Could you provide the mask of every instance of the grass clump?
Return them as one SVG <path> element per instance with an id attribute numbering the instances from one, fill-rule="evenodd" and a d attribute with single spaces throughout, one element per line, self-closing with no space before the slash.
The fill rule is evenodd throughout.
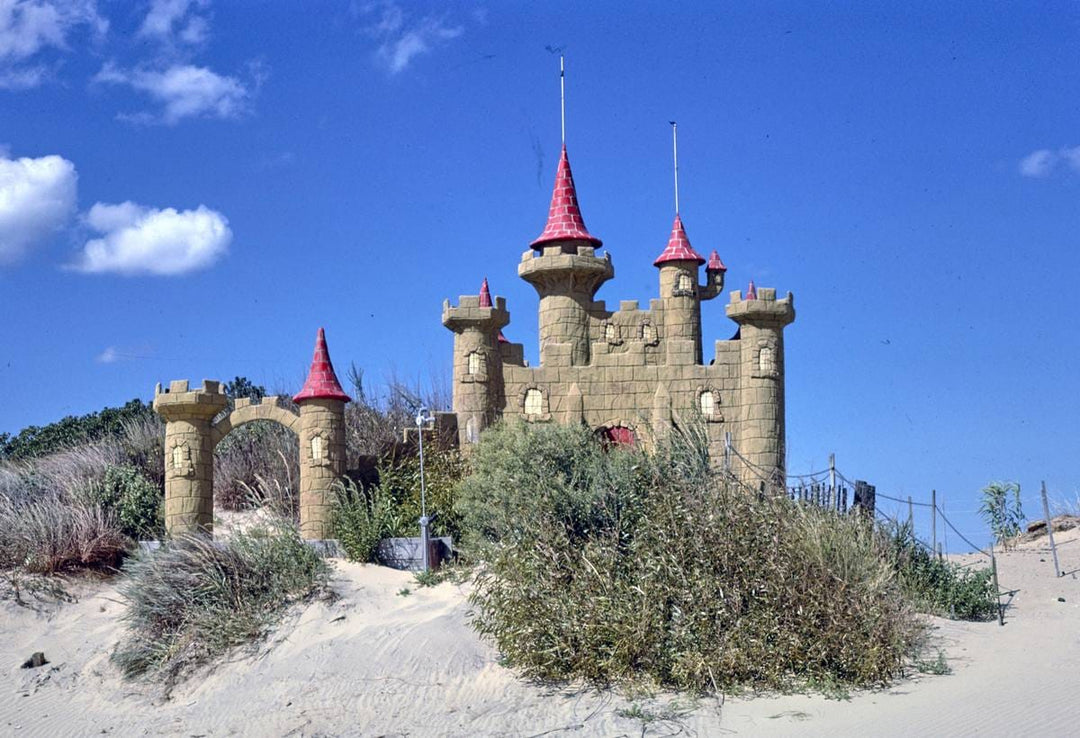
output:
<path id="1" fill-rule="evenodd" d="M 674 433 L 651 452 L 623 449 L 605 450 L 586 428 L 508 424 L 487 431 L 472 456 L 473 474 L 461 484 L 458 508 L 472 537 L 465 543 L 481 564 L 474 596 L 474 626 L 494 639 L 508 661 L 532 677 L 550 681 L 583 680 L 598 684 L 643 682 L 695 693 L 714 692 L 741 687 L 784 689 L 823 685 L 876 686 L 900 674 L 919 630 L 888 562 L 881 556 L 876 532 L 865 521 L 793 504 L 783 496 L 760 495 L 710 472 L 705 435 L 696 428 Z"/>
<path id="2" fill-rule="evenodd" d="M 30 573 L 51 574 L 79 568 L 110 568 L 118 566 L 130 543 L 121 531 L 112 513 L 95 504 L 88 504 L 63 492 L 47 492 L 29 496 L 17 496 L 0 493 L 0 569 L 21 569 Z"/>
<path id="3" fill-rule="evenodd" d="M 351 560 L 374 563 L 379 540 L 389 537 L 415 537 L 419 535 L 419 519 L 421 515 L 421 483 L 418 457 L 404 453 L 385 456 L 378 465 L 378 483 L 365 487 L 349 479 L 338 485 L 334 525 L 335 535 Z M 457 536 L 460 531 L 460 519 L 454 508 L 456 486 L 465 474 L 466 464 L 457 448 L 436 448 L 425 452 L 426 511 L 431 520 L 432 537 Z"/>
<path id="4" fill-rule="evenodd" d="M 294 526 L 282 524 L 233 536 L 228 542 L 215 542 L 200 536 L 182 536 L 170 541 L 158 551 L 129 561 L 123 568 L 126 580 L 119 590 L 127 606 L 125 616 L 126 634 L 111 658 L 128 677 L 153 671 L 165 673 L 169 684 L 188 669 L 211 660 L 233 647 L 262 637 L 290 603 L 311 596 L 327 587 L 328 565 L 302 539 Z"/>
<path id="5" fill-rule="evenodd" d="M 990 567 L 967 568 L 954 563 L 941 560 L 916 538 L 910 523 L 894 524 L 882 528 L 885 554 L 896 574 L 898 581 L 909 599 L 919 611 L 958 620 L 985 621 L 997 617 L 998 611 Z"/>

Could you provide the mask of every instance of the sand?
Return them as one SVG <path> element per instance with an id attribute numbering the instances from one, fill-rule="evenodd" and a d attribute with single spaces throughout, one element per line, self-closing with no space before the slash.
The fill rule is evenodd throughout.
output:
<path id="1" fill-rule="evenodd" d="M 144 735 L 209 736 L 559 736 L 873 735 L 877 736 L 1079 734 L 1080 723 L 1080 573 L 1056 578 L 1044 537 L 998 557 L 1002 588 L 1018 590 L 1006 612 L 1006 625 L 932 620 L 933 636 L 953 673 L 945 675 L 919 674 L 883 690 L 854 693 L 845 701 L 818 695 L 755 696 L 691 702 L 667 695 L 633 699 L 610 692 L 552 689 L 527 682 L 500 664 L 497 651 L 468 627 L 467 585 L 446 584 L 419 589 L 409 573 L 337 561 L 333 581 L 340 599 L 297 606 L 267 640 L 191 677 L 164 700 L 157 685 L 124 681 L 108 659 L 120 635 L 122 607 L 113 582 L 75 582 L 69 587 L 79 600 L 36 610 L 0 601 L 0 734 L 21 736 Z M 1080 529 L 1057 534 L 1062 569 L 1080 571 Z M 33 670 L 19 667 L 35 651 L 43 651 L 51 663 Z"/>

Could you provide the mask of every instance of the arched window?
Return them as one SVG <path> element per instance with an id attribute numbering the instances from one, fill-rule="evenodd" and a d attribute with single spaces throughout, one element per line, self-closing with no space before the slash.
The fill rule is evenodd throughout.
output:
<path id="1" fill-rule="evenodd" d="M 325 458 L 326 452 L 325 439 L 319 435 L 315 435 L 310 439 L 311 457 L 313 461 L 319 461 Z"/>
<path id="2" fill-rule="evenodd" d="M 481 365 L 481 357 L 479 353 L 475 351 L 468 354 L 467 359 L 467 364 L 466 373 L 469 375 L 474 375 L 479 374 Z"/>
<path id="3" fill-rule="evenodd" d="M 614 342 L 617 338 L 617 330 L 614 324 L 609 322 L 605 326 L 605 339 L 609 342 Z"/>
<path id="4" fill-rule="evenodd" d="M 711 418 L 715 412 L 715 394 L 710 390 L 706 390 L 699 395 L 699 405 L 702 416 L 706 418 Z"/>
<path id="5" fill-rule="evenodd" d="M 759 368 L 759 372 L 764 375 L 771 375 L 775 373 L 776 369 L 773 349 L 769 346 L 765 346 L 760 348 L 758 360 Z"/>
<path id="6" fill-rule="evenodd" d="M 184 464 L 186 447 L 179 445 L 173 447 L 172 452 L 172 464 L 174 469 L 182 469 Z"/>
<path id="7" fill-rule="evenodd" d="M 686 291 L 693 291 L 693 282 L 690 276 L 684 273 L 680 273 L 677 278 L 676 283 L 676 290 L 681 292 Z"/>
<path id="8" fill-rule="evenodd" d="M 647 344 L 653 344 L 656 340 L 656 331 L 654 326 L 650 323 L 646 322 L 641 325 L 641 339 Z"/>
<path id="9" fill-rule="evenodd" d="M 526 415 L 540 415 L 543 411 L 543 395 L 540 389 L 535 388 L 531 388 L 526 391 L 524 401 L 524 411 Z"/>

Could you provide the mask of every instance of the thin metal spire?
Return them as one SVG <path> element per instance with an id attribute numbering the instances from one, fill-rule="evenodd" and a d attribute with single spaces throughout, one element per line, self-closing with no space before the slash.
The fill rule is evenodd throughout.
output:
<path id="1" fill-rule="evenodd" d="M 565 146 L 566 140 L 566 127 L 565 104 L 565 75 L 564 56 L 560 54 L 560 91 L 561 113 L 561 136 L 562 142 Z"/>
<path id="2" fill-rule="evenodd" d="M 669 121 L 673 132 L 673 150 L 674 172 L 674 191 L 675 213 L 679 215 L 679 192 L 678 169 L 677 142 L 677 123 L 674 121 Z"/>

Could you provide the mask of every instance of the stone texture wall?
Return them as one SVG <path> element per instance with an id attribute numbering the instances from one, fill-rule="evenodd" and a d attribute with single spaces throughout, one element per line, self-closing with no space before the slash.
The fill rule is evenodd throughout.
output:
<path id="1" fill-rule="evenodd" d="M 300 530 L 303 538 L 320 540 L 332 538 L 332 512 L 335 501 L 334 483 L 345 473 L 346 453 L 344 412 L 345 402 L 337 399 L 313 398 L 300 401 Z"/>
<path id="2" fill-rule="evenodd" d="M 229 403 L 218 382 L 204 381 L 202 389 L 190 390 L 186 380 L 171 382 L 168 391 L 163 391 L 160 385 L 156 388 L 153 407 L 167 421 L 165 443 L 165 508 L 166 528 L 170 535 L 203 531 L 211 533 L 213 526 L 213 456 L 214 444 L 211 438 L 211 422 Z"/>

